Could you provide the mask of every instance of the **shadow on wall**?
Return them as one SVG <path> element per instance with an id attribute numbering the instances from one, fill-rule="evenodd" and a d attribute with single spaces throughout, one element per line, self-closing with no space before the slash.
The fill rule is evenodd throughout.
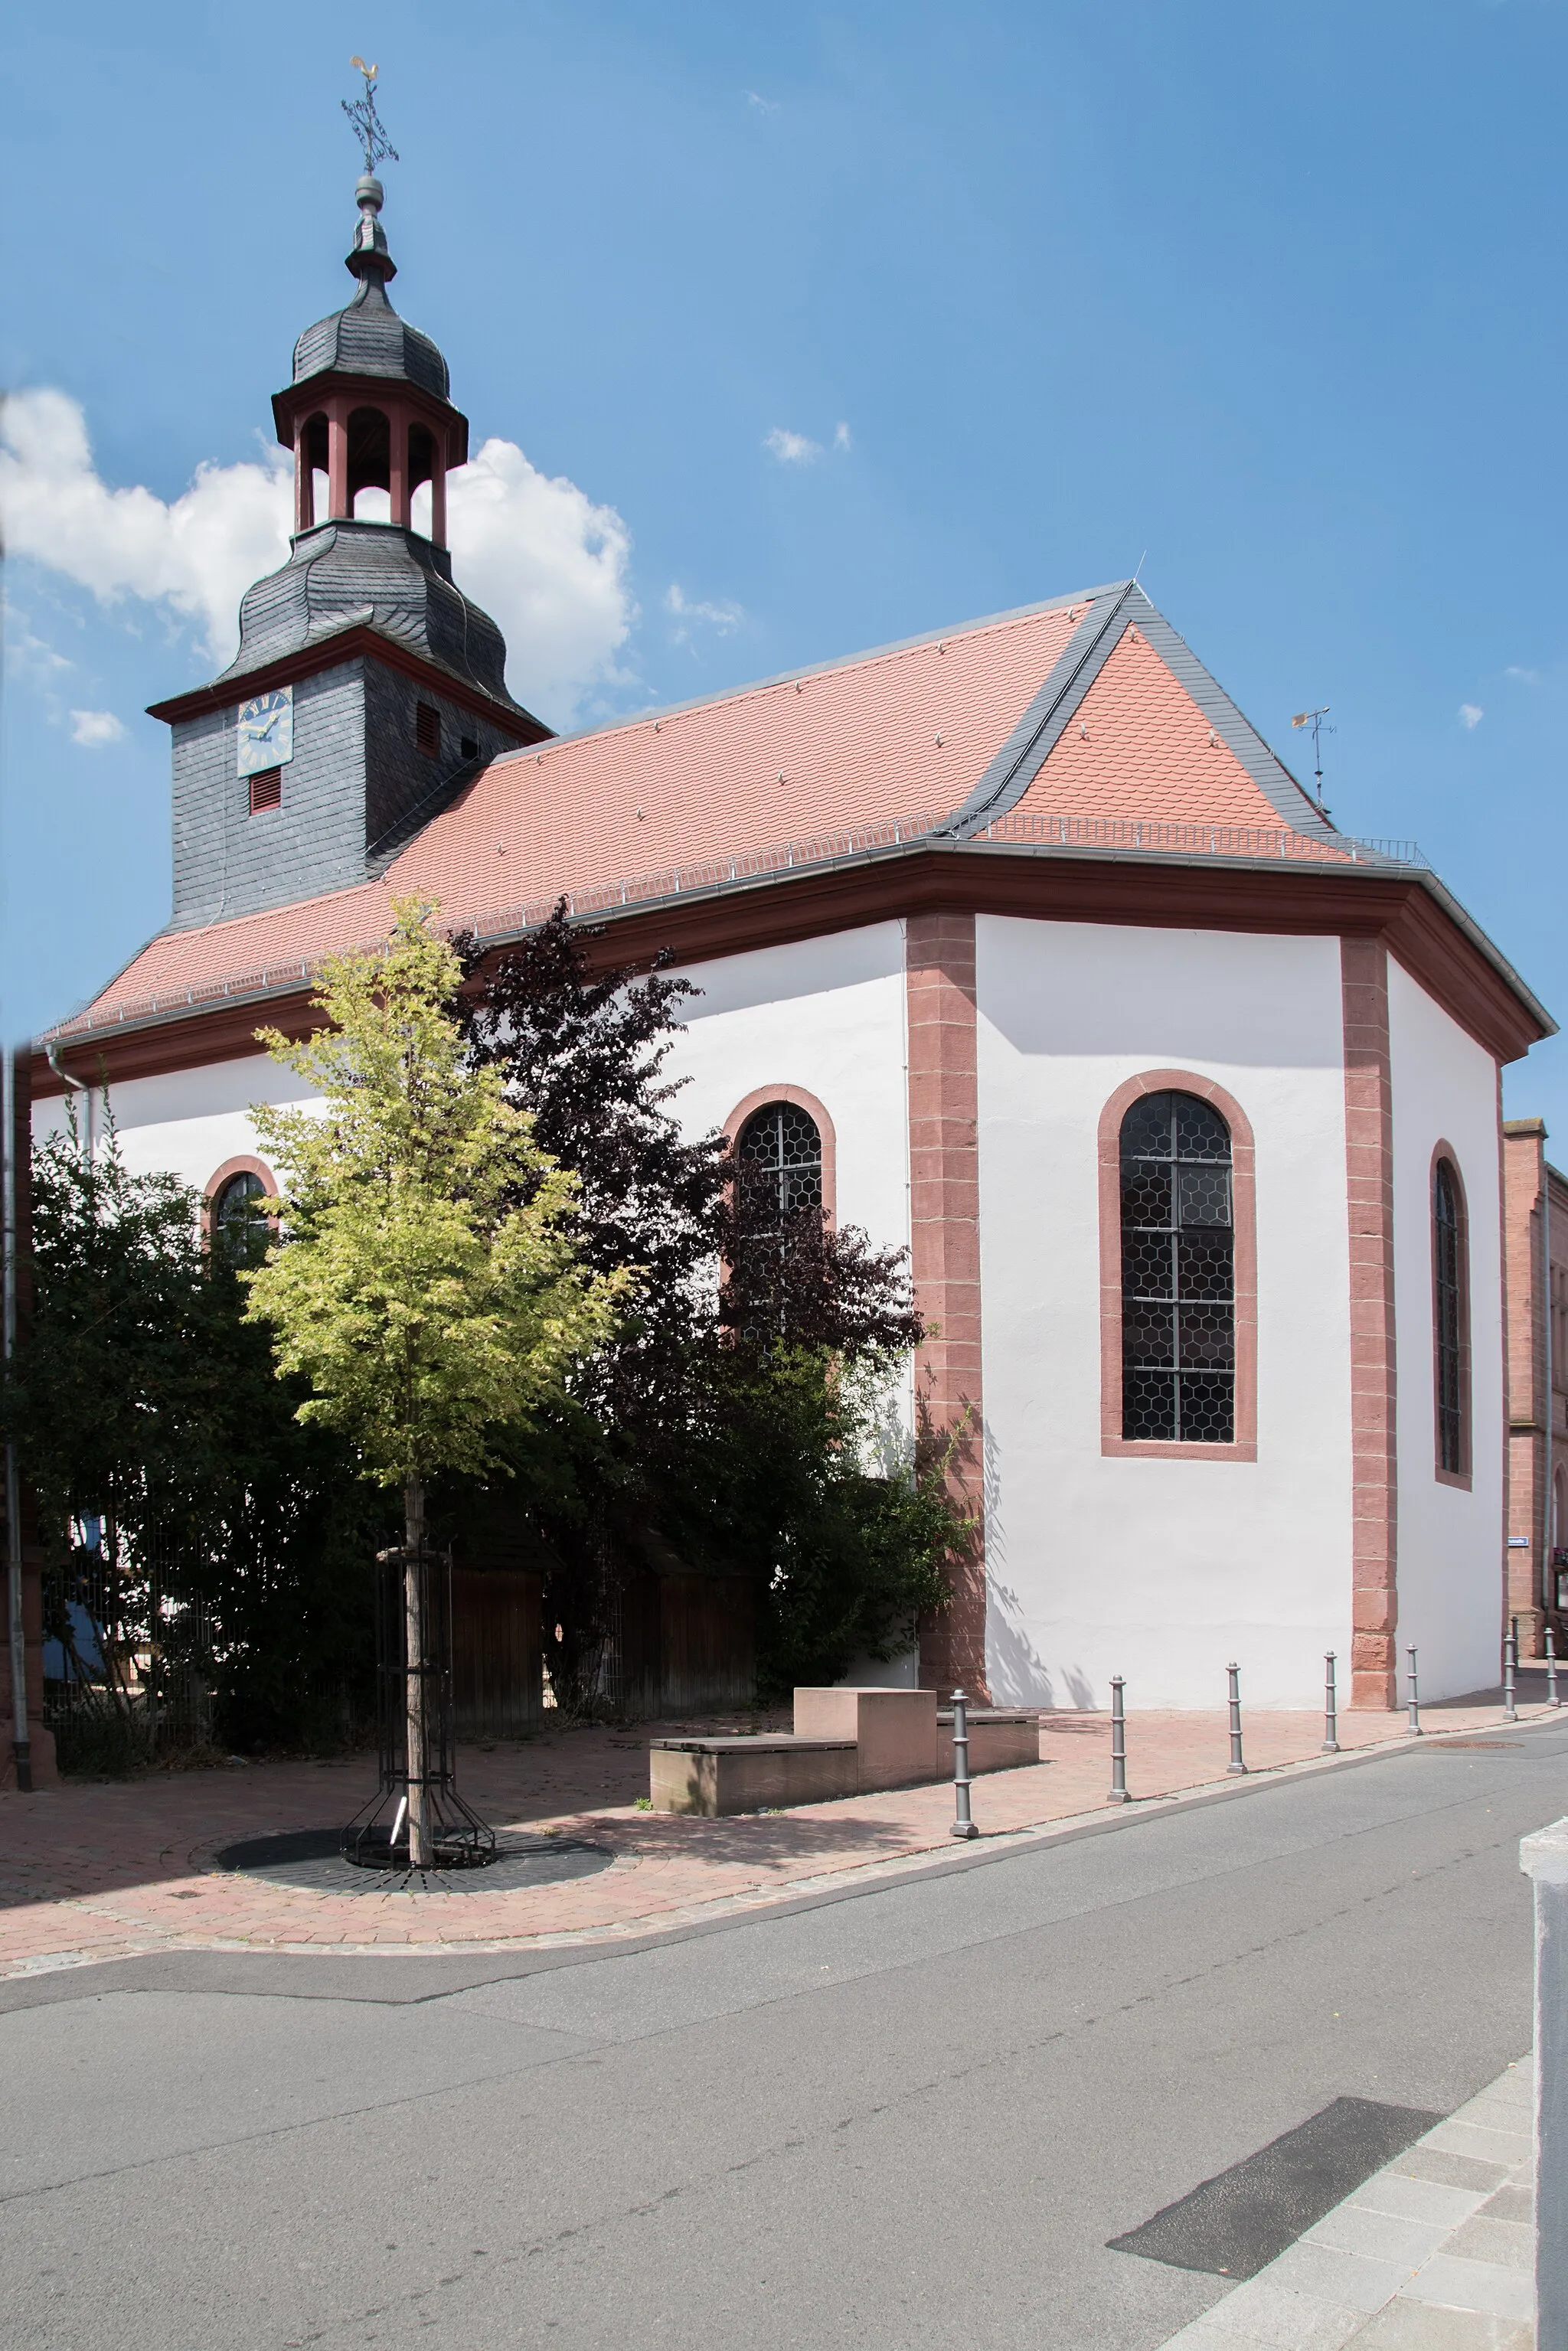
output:
<path id="1" fill-rule="evenodd" d="M 1035 1650 L 1024 1627 L 1023 1612 L 1017 1593 L 994 1579 L 989 1579 L 988 1617 L 988 1659 L 992 1703 L 998 1707 L 1027 1706 L 1086 1712 L 1100 1711 L 1092 1682 L 1080 1668 L 1065 1666 L 1055 1678 Z"/>
<path id="2" fill-rule="evenodd" d="M 1000 1508 L 1001 1444 L 990 1422 L 982 1418 L 982 1488 L 988 1595 L 987 1616 L 988 1676 L 992 1703 L 1000 1708 L 1024 1706 L 1091 1712 L 1098 1710 L 1091 1679 L 1076 1667 L 1062 1667 L 1057 1681 L 1035 1650 L 1025 1628 L 1025 1614 L 1018 1594 L 998 1576 L 1007 1556 L 1005 1523 Z"/>

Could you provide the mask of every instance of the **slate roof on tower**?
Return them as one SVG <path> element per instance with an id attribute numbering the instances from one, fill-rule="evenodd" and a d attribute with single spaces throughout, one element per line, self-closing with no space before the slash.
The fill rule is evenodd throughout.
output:
<path id="1" fill-rule="evenodd" d="M 385 936 L 392 896 L 416 893 L 438 899 L 444 922 L 493 938 L 514 935 L 564 894 L 580 913 L 798 874 L 804 867 L 893 845 L 1017 844 L 1124 857 L 1387 871 L 1389 862 L 1338 832 L 1134 583 L 1123 581 L 497 757 L 395 857 L 380 880 L 254 915 L 158 935 L 63 1033 L 80 1033 L 219 997 L 294 985 L 319 956 Z M 1529 995 L 1490 944 L 1479 941 L 1511 987 Z"/>
<path id="2" fill-rule="evenodd" d="M 407 649 L 459 682 L 476 688 L 508 711 L 518 710 L 505 684 L 506 642 L 497 623 L 455 584 L 449 551 L 417 533 L 390 530 L 386 525 L 338 517 L 296 537 L 287 563 L 246 590 L 240 607 L 240 644 L 233 662 L 213 682 L 213 692 L 360 626 Z M 184 696 L 153 706 L 160 716 L 183 705 Z"/>
<path id="3" fill-rule="evenodd" d="M 298 385 L 330 371 L 406 381 L 444 401 L 451 395 L 447 361 L 432 339 L 400 317 L 392 304 L 380 277 L 366 275 L 350 303 L 304 330 L 295 346 L 291 381 Z"/>

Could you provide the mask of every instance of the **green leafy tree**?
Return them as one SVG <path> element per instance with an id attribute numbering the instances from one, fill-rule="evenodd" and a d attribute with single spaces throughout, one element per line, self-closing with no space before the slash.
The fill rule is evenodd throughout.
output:
<path id="1" fill-rule="evenodd" d="M 253 1107 L 252 1122 L 284 1178 L 282 1244 L 245 1271 L 251 1316 L 270 1323 L 278 1368 L 309 1384 L 298 1416 L 340 1430 L 352 1443 L 364 1476 L 402 1492 L 405 1532 L 405 1622 L 410 1668 L 425 1663 L 418 1559 L 424 1546 L 427 1485 L 434 1476 L 505 1468 L 497 1433 L 523 1426 L 560 1391 L 569 1367 L 604 1343 L 635 1277 L 630 1267 L 592 1273 L 581 1263 L 572 1231 L 578 1181 L 537 1145 L 528 1116 L 507 1100 L 500 1073 L 471 1064 L 455 1007 L 463 970 L 451 946 L 430 929 L 431 902 L 394 901 L 394 930 L 384 950 L 332 959 L 323 968 L 317 1001 L 328 1025 L 303 1043 L 262 1031 L 261 1042 L 321 1097 L 321 1110 Z M 428 1861 L 423 1790 L 427 1751 L 422 1676 L 410 1670 L 407 1732 L 410 1861 Z"/>
<path id="2" fill-rule="evenodd" d="M 73 1666 L 78 1702 L 59 1724 L 63 1763 L 119 1767 L 213 1729 L 229 1746 L 338 1737 L 368 1697 L 368 1583 L 356 1590 L 356 1571 L 381 1533 L 340 1437 L 295 1421 L 304 1385 L 277 1380 L 266 1331 L 246 1323 L 234 1252 L 203 1244 L 200 1195 L 168 1174 L 129 1168 L 110 1115 L 94 1155 L 88 1156 L 70 1109 L 66 1128 L 36 1145 L 32 1171 L 31 1307 L 4 1408 L 38 1503 L 48 1562 L 48 1633 L 75 1649 L 69 1598 L 80 1596 L 95 1631 Z M 72 1525 L 92 1520 L 101 1531 L 93 1549 L 73 1546 Z"/>
<path id="3" fill-rule="evenodd" d="M 719 1134 L 686 1136 L 674 1113 L 680 1085 L 666 1071 L 692 983 L 665 974 L 605 966 L 563 904 L 513 950 L 484 959 L 470 940 L 465 1008 L 474 1058 L 504 1077 L 509 1099 L 532 1115 L 537 1139 L 580 1178 L 580 1246 L 596 1269 L 638 1264 L 639 1286 L 610 1343 L 581 1365 L 528 1432 L 518 1480 L 527 1485 L 545 1584 L 544 1639 L 554 1693 L 569 1716 L 595 1712 L 622 1599 L 653 1546 L 718 1574 L 754 1573 L 761 1582 L 760 1668 L 765 1687 L 837 1677 L 853 1655 L 892 1653 L 920 1610 L 946 1603 L 940 1562 L 964 1549 L 967 1529 L 919 1447 L 920 1469 L 875 1443 L 873 1399 L 901 1383 L 922 1332 L 902 1251 L 880 1250 L 857 1228 L 831 1228 L 817 1210 L 786 1219 L 744 1183 Z"/>

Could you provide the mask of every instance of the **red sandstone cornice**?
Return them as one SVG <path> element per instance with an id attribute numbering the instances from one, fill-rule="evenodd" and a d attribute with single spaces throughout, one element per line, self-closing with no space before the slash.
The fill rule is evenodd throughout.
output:
<path id="1" fill-rule="evenodd" d="M 743 881 L 591 914 L 591 957 L 599 965 L 645 963 L 667 948 L 680 964 L 693 964 L 894 919 L 946 911 L 1049 920 L 1376 940 L 1500 1062 L 1516 1060 L 1552 1029 L 1541 1007 L 1485 953 L 1441 888 L 1419 873 L 1349 865 L 1060 852 L 979 842 L 944 848 L 917 841 L 831 864 Z M 73 1075 L 118 1081 L 209 1064 L 246 1054 L 260 1024 L 302 1036 L 313 1026 L 308 980 L 78 1030 L 59 1043 Z M 41 1050 L 33 1057 L 33 1090 L 41 1097 L 62 1090 Z M 478 926 L 486 955 L 499 953 L 517 933 L 488 934 Z"/>

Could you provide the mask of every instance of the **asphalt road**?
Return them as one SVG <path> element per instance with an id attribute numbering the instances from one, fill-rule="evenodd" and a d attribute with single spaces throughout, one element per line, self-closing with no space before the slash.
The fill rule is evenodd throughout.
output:
<path id="1" fill-rule="evenodd" d="M 297 2346 L 733 2351 L 985 2346 L 1144 2351 L 1218 2297 L 1223 2281 L 1108 2250 L 1105 2242 L 1344 2095 L 1448 2112 L 1530 2044 L 1530 1898 L 1516 1861 L 1520 1835 L 1568 1812 L 1568 1727 L 1486 1749 L 1426 1746 L 1156 1815 L 1117 1814 L 1105 1832 L 1026 1851 L 981 1845 L 925 1876 L 611 1954 L 432 1961 L 168 1957 L 1 1984 L 0 2341 L 21 2351 L 249 2351 Z"/>

